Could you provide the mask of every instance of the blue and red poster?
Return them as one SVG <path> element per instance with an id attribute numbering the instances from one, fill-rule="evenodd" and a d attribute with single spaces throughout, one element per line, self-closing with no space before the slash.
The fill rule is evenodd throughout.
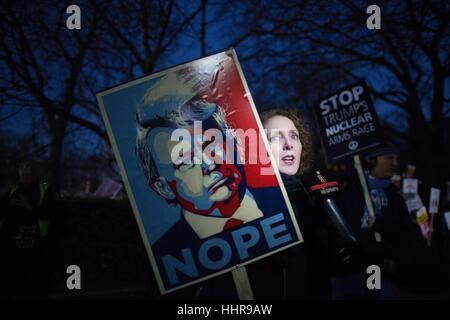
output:
<path id="1" fill-rule="evenodd" d="M 99 93 L 97 97 L 118 164 L 160 289 L 163 294 L 207 279 L 260 259 L 301 242 L 302 238 L 280 176 L 272 168 L 264 132 L 234 51 L 230 50 L 181 65 L 129 82 Z"/>

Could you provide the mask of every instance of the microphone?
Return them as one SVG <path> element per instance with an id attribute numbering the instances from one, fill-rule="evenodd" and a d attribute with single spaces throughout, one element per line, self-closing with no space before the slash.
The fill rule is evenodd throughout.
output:
<path id="1" fill-rule="evenodd" d="M 325 211 L 329 217 L 334 227 L 340 236 L 344 239 L 352 242 L 356 242 L 356 238 L 346 220 L 341 213 L 337 204 L 333 198 L 339 191 L 338 181 L 327 181 L 319 171 L 316 171 L 315 174 L 306 174 L 301 177 L 304 186 L 309 192 L 312 198 L 315 203 L 321 203 Z"/>

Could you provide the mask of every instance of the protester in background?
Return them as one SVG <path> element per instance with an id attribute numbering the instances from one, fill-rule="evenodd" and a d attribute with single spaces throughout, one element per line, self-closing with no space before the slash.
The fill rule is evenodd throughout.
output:
<path id="1" fill-rule="evenodd" d="M 376 265 L 382 269 L 383 277 L 382 290 L 365 291 L 365 280 L 361 279 L 360 294 L 365 295 L 364 298 L 393 298 L 392 286 L 388 279 L 395 278 L 411 279 L 414 272 L 411 263 L 414 259 L 414 249 L 422 245 L 419 231 L 410 219 L 405 202 L 390 179 L 398 169 L 398 152 L 393 148 L 385 145 L 374 149 L 367 154 L 365 158 L 368 162 L 369 170 L 365 172 L 366 179 L 373 205 L 375 216 L 371 216 L 366 205 L 361 185 L 356 174 L 350 177 L 347 187 L 341 195 L 340 200 L 340 207 L 346 215 L 351 227 L 355 232 L 361 244 L 364 263 L 360 274 L 365 275 L 367 266 Z M 381 242 L 377 242 L 377 232 L 381 237 Z M 347 293 L 352 297 L 358 293 Z"/>
<path id="2" fill-rule="evenodd" d="M 0 274 L 1 282 L 0 291 L 2 297 L 11 298 L 39 298 L 49 293 L 49 260 L 47 239 L 49 232 L 50 222 L 54 209 L 54 195 L 48 184 L 39 180 L 36 166 L 31 162 L 24 162 L 19 165 L 18 180 L 2 198 L 0 214 Z"/>

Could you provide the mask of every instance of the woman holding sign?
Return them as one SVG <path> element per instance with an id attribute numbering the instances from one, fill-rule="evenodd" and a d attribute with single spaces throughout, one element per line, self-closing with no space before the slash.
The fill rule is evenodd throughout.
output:
<path id="1" fill-rule="evenodd" d="M 331 271 L 337 262 L 341 268 L 345 267 L 342 261 L 350 262 L 348 250 L 342 250 L 344 241 L 337 236 L 331 228 L 323 210 L 311 204 L 311 199 L 305 190 L 301 181 L 301 176 L 311 170 L 313 159 L 313 145 L 310 130 L 297 110 L 289 110 L 273 109 L 262 114 L 261 119 L 273 154 L 301 229 L 304 240 L 302 244 L 295 246 L 247 266 L 248 275 L 255 299 L 331 299 Z M 224 299 L 237 298 L 234 294 L 235 289 L 228 273 L 202 284 L 196 297 L 210 299 Z M 329 252 L 336 252 L 332 257 Z"/>
<path id="2" fill-rule="evenodd" d="M 246 266 L 248 277 L 255 300 L 266 299 L 303 299 L 307 298 L 330 299 L 330 287 L 328 273 L 328 266 L 329 262 L 325 257 L 321 257 L 319 252 L 326 252 L 326 248 L 320 248 L 321 242 L 315 242 L 315 247 L 311 246 L 306 250 L 315 257 L 307 259 L 304 245 L 297 245 L 261 260 Z M 269 143 L 276 160 L 285 185 L 290 195 L 299 192 L 302 198 L 297 200 L 303 207 L 308 206 L 309 200 L 300 188 L 299 172 L 308 170 L 312 162 L 312 144 L 309 130 L 295 111 L 274 110 L 264 114 L 261 119 L 267 132 Z M 230 299 L 237 298 L 236 291 L 228 273 L 203 283 L 199 288 L 197 297 L 201 299 Z M 305 235 L 303 223 L 301 226 L 302 234 L 305 239 L 310 238 L 307 230 Z M 292 206 L 298 220 L 298 207 Z M 314 260 L 314 266 L 307 264 Z M 313 222 L 307 221 L 305 225 Z"/>
<path id="3" fill-rule="evenodd" d="M 300 112 L 294 109 L 274 109 L 261 114 L 261 120 L 266 131 L 267 138 L 294 210 L 296 214 L 305 242 L 299 246 L 293 248 L 291 258 L 287 258 L 283 270 L 287 275 L 287 281 L 285 285 L 289 288 L 289 286 L 304 286 L 305 298 L 322 299 L 331 299 L 331 282 L 330 278 L 332 270 L 340 269 L 342 271 L 349 268 L 351 259 L 348 248 L 344 248 L 344 240 L 338 236 L 329 221 L 324 210 L 317 205 L 312 204 L 311 198 L 301 180 L 311 169 L 313 161 L 313 143 L 310 131 Z M 305 259 L 304 275 L 306 282 L 299 284 L 291 282 L 290 278 L 296 279 L 295 272 L 290 265 L 296 259 Z M 278 257 L 284 257 L 282 252 Z M 295 291 L 294 287 L 288 291 Z"/>

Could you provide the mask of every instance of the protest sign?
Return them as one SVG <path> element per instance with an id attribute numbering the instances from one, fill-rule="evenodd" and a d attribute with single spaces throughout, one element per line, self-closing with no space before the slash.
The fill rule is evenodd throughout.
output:
<path id="1" fill-rule="evenodd" d="M 406 194 L 417 194 L 418 192 L 418 181 L 417 179 L 405 178 L 403 181 L 403 193 Z"/>
<path id="2" fill-rule="evenodd" d="M 445 212 L 444 214 L 444 218 L 446 222 L 447 228 L 450 232 L 450 212 Z"/>
<path id="3" fill-rule="evenodd" d="M 428 220 L 428 214 L 426 209 L 424 205 L 419 211 L 418 209 L 417 216 L 417 220 L 419 224 L 421 224 Z"/>
<path id="4" fill-rule="evenodd" d="M 421 231 L 422 235 L 425 239 L 429 239 L 429 237 L 431 230 L 428 214 L 426 209 L 424 205 L 422 208 L 417 211 L 416 215 L 418 224 L 419 224 Z"/>
<path id="5" fill-rule="evenodd" d="M 320 133 L 322 144 L 328 161 L 330 162 L 350 156 L 354 156 L 355 168 L 357 169 L 365 200 L 370 216 L 374 216 L 374 212 L 361 164 L 359 156 L 361 152 L 380 145 L 378 118 L 370 97 L 366 84 L 361 81 L 326 96 L 317 103 L 314 108 L 316 118 Z M 376 232 L 377 241 L 381 242 L 381 236 Z"/>
<path id="6" fill-rule="evenodd" d="M 433 214 L 438 213 L 439 209 L 440 191 L 439 189 L 435 188 L 431 188 L 430 193 L 429 210 L 430 214 Z"/>
<path id="7" fill-rule="evenodd" d="M 414 165 L 409 164 L 407 165 L 406 178 L 414 178 L 416 169 L 416 166 Z"/>
<path id="8" fill-rule="evenodd" d="M 412 196 L 405 199 L 405 202 L 407 206 L 408 210 L 410 213 L 420 209 L 424 206 L 422 201 L 419 195 L 417 194 L 413 194 Z"/>
<path id="9" fill-rule="evenodd" d="M 268 143 L 234 51 L 229 50 L 156 73 L 99 93 L 97 97 L 118 164 L 160 289 L 163 294 L 194 284 L 261 259 L 303 241 L 279 173 L 273 169 L 268 154 Z"/>
<path id="10" fill-rule="evenodd" d="M 358 82 L 327 96 L 319 101 L 314 108 L 323 144 L 329 162 L 339 159 L 361 153 L 363 151 L 379 145 L 380 141 L 378 133 L 379 129 L 379 125 L 377 115 L 369 95 L 368 89 L 364 82 Z"/>

